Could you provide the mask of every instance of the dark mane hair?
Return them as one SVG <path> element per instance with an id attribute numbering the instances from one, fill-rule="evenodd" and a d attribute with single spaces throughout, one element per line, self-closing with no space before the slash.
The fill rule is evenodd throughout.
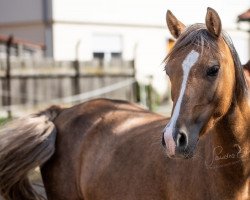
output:
<path id="1" fill-rule="evenodd" d="M 185 32 L 181 34 L 173 48 L 169 53 L 163 61 L 167 64 L 168 61 L 177 58 L 179 53 L 183 52 L 191 47 L 196 49 L 198 51 L 203 55 L 207 49 L 211 49 L 212 56 L 219 59 L 224 55 L 222 51 L 221 53 L 218 44 L 217 39 L 210 34 L 204 24 L 197 23 L 186 28 Z M 225 42 L 228 46 L 230 50 L 234 62 L 235 72 L 235 77 L 236 83 L 235 88 L 235 92 L 234 92 L 236 100 L 241 101 L 246 94 L 248 89 L 247 90 L 247 85 L 245 80 L 241 63 L 238 54 L 235 49 L 235 48 L 231 39 L 227 33 L 223 31 L 222 33 L 222 37 Z M 203 57 L 206 59 L 206 56 Z"/>
<path id="2" fill-rule="evenodd" d="M 250 59 L 244 66 L 243 64 L 243 68 L 249 71 L 250 71 Z"/>

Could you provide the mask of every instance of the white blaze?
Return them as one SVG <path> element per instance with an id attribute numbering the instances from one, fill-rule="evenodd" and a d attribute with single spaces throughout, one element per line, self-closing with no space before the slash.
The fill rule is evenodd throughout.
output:
<path id="1" fill-rule="evenodd" d="M 173 139 L 173 131 L 175 127 L 177 119 L 178 119 L 180 111 L 181 105 L 185 91 L 189 73 L 192 67 L 196 62 L 198 60 L 199 54 L 199 53 L 193 50 L 186 56 L 182 64 L 183 74 L 183 79 L 182 81 L 180 93 L 174 109 L 173 114 L 169 122 L 165 128 L 164 131 L 164 139 L 166 143 L 167 149 L 169 155 L 174 155 L 175 153 L 175 143 Z"/>

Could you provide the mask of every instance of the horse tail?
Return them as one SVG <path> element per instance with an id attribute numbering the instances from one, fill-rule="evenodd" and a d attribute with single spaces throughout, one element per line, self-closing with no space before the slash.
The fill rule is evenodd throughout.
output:
<path id="1" fill-rule="evenodd" d="M 0 192 L 3 197 L 8 200 L 39 200 L 45 199 L 34 190 L 28 178 L 29 172 L 37 167 L 42 165 L 53 155 L 55 150 L 56 128 L 53 122 L 62 110 L 58 106 L 53 106 L 42 112 L 18 119 L 5 125 L 4 127 L 0 129 Z"/>

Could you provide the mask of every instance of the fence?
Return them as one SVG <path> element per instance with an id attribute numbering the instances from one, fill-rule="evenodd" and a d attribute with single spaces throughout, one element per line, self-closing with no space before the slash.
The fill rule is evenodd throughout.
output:
<path id="1" fill-rule="evenodd" d="M 69 61 L 59 62 L 47 59 L 41 60 L 23 60 L 11 58 L 9 64 L 11 67 L 10 73 L 6 75 L 7 67 L 6 60 L 0 60 L 0 87 L 3 90 L 0 90 L 0 103 L 2 110 L 9 111 L 15 109 L 15 113 L 18 109 L 24 109 L 36 107 L 40 105 L 48 105 L 53 103 L 64 104 L 74 104 L 87 99 L 100 96 L 105 97 L 135 101 L 135 78 L 134 61 L 128 61 L 114 60 L 105 63 L 95 60 L 88 62 Z"/>

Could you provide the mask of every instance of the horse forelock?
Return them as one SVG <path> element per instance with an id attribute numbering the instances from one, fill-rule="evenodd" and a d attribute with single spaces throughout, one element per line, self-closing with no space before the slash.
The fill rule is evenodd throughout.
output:
<path id="1" fill-rule="evenodd" d="M 198 23 L 188 26 L 186 29 L 180 36 L 176 42 L 176 43 L 164 60 L 166 67 L 170 60 L 172 61 L 179 58 L 181 54 L 194 50 L 200 53 L 200 59 L 203 59 L 204 62 L 208 61 L 211 57 L 215 58 L 219 60 L 225 56 L 223 51 L 219 47 L 218 43 L 218 39 L 211 35 L 206 28 L 205 24 Z M 241 101 L 244 96 L 246 95 L 247 91 L 247 85 L 245 80 L 241 63 L 238 54 L 230 37 L 224 30 L 222 33 L 222 37 L 229 49 L 234 63 L 235 71 L 235 79 L 236 83 L 235 88 L 235 92 L 234 92 L 236 100 Z M 209 56 L 205 53 L 209 50 Z"/>
<path id="2" fill-rule="evenodd" d="M 183 53 L 191 50 L 190 48 L 199 52 L 201 57 L 203 56 L 206 51 L 210 49 L 212 53 L 212 57 L 213 56 L 219 57 L 218 45 L 215 38 L 208 32 L 204 24 L 200 24 L 198 23 L 189 26 L 186 29 L 180 36 L 176 42 L 176 43 L 164 60 L 167 65 L 168 61 L 179 57 L 179 55 Z"/>

